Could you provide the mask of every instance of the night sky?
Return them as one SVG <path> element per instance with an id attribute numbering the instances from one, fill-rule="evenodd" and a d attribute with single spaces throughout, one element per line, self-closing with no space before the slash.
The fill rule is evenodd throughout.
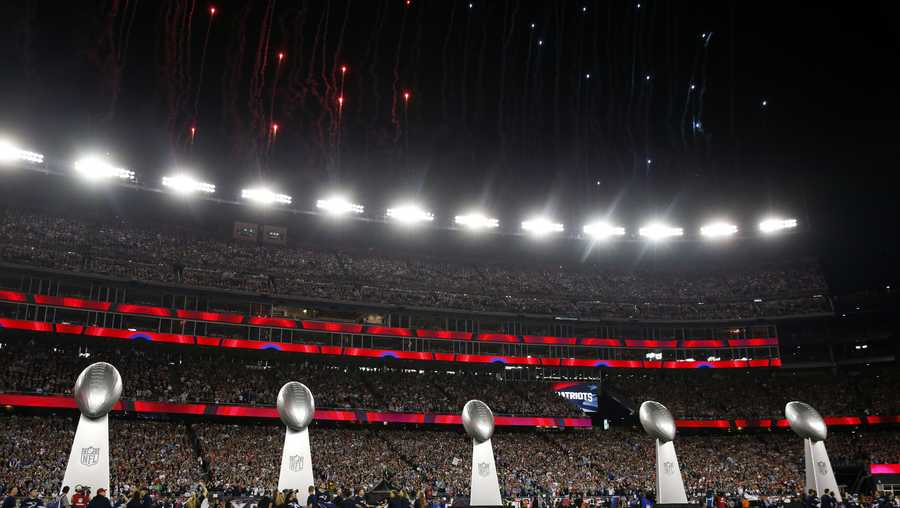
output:
<path id="1" fill-rule="evenodd" d="M 796 216 L 833 267 L 853 266 L 860 280 L 875 281 L 895 273 L 896 238 L 897 84 L 894 76 L 900 43 L 891 1 L 807 7 L 783 2 L 677 1 L 376 0 L 212 2 L 188 0 L 166 1 L 63 2 L 47 1 L 3 2 L 0 9 L 0 132 L 56 161 L 67 162 L 87 147 L 107 151 L 153 186 L 174 167 L 188 168 L 216 184 L 222 197 L 233 197 L 240 188 L 261 181 L 294 196 L 298 207 L 333 188 L 347 191 L 370 210 L 381 210 L 402 198 L 416 198 L 444 217 L 477 205 L 514 227 L 529 213 L 543 212 L 571 225 L 607 213 L 630 225 L 655 215 L 691 225 L 721 214 L 748 225 L 770 210 Z"/>

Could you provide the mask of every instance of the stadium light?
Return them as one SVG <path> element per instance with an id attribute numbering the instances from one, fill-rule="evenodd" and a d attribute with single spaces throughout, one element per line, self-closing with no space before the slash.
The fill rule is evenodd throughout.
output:
<path id="1" fill-rule="evenodd" d="M 11 141 L 4 139 L 0 139 L 0 164 L 11 163 L 17 161 L 22 161 L 39 164 L 43 163 L 44 156 L 41 154 L 21 149 L 14 145 Z"/>
<path id="2" fill-rule="evenodd" d="M 454 222 L 456 224 L 472 230 L 491 229 L 499 228 L 499 223 L 498 219 L 486 216 L 480 213 L 472 213 L 468 214 L 455 216 Z"/>
<path id="3" fill-rule="evenodd" d="M 183 194 L 191 194 L 195 192 L 200 192 L 210 194 L 215 193 L 215 185 L 208 183 L 199 181 L 190 176 L 182 174 L 175 174 L 177 175 L 163 177 L 162 182 L 163 186 L 173 189 L 176 193 Z"/>
<path id="4" fill-rule="evenodd" d="M 759 222 L 759 230 L 764 233 L 773 233 L 785 229 L 789 229 L 797 227 L 797 219 L 769 218 Z"/>
<path id="5" fill-rule="evenodd" d="M 316 207 L 331 215 L 343 215 L 348 213 L 361 214 L 364 212 L 364 206 L 350 202 L 345 198 L 338 196 L 333 196 L 328 198 L 317 200 Z"/>
<path id="6" fill-rule="evenodd" d="M 624 227 L 614 226 L 606 222 L 595 222 L 585 225 L 583 229 L 584 234 L 596 239 L 604 239 L 615 236 L 624 236 L 626 231 Z"/>
<path id="7" fill-rule="evenodd" d="M 733 236 L 738 232 L 738 228 L 736 225 L 725 222 L 717 221 L 705 225 L 701 227 L 700 232 L 701 236 L 709 238 L 721 238 Z"/>
<path id="8" fill-rule="evenodd" d="M 683 228 L 669 226 L 661 223 L 651 223 L 639 229 L 639 235 L 653 241 L 663 240 L 670 237 L 683 236 Z"/>
<path id="9" fill-rule="evenodd" d="M 531 233 L 536 236 L 544 236 L 553 233 L 563 232 L 565 228 L 563 224 L 553 222 L 545 217 L 537 217 L 524 221 L 521 225 L 522 229 Z"/>
<path id="10" fill-rule="evenodd" d="M 288 205 L 292 203 L 292 197 L 284 194 L 276 193 L 265 187 L 242 189 L 241 194 L 242 198 L 262 205 L 281 204 Z"/>
<path id="11" fill-rule="evenodd" d="M 409 224 L 413 224 L 421 222 L 429 222 L 434 220 L 433 214 L 416 205 L 404 205 L 387 209 L 386 216 L 400 223 Z"/>
<path id="12" fill-rule="evenodd" d="M 96 180 L 116 178 L 124 180 L 133 180 L 135 175 L 133 171 L 115 166 L 102 156 L 90 155 L 77 160 L 74 164 L 75 171 L 84 178 L 91 180 Z"/>

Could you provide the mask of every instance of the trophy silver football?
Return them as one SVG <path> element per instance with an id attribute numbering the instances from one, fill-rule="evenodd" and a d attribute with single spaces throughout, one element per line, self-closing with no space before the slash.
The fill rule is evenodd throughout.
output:
<path id="1" fill-rule="evenodd" d="M 683 481 L 673 441 L 676 433 L 676 427 L 675 422 L 669 410 L 663 405 L 655 401 L 644 401 L 639 408 L 639 419 L 642 426 L 649 436 L 655 438 L 656 452 L 656 484 L 657 500 L 659 504 L 687 504 L 687 499 Z"/>
<path id="2" fill-rule="evenodd" d="M 639 407 L 639 419 L 642 426 L 648 434 L 664 443 L 674 440 L 676 429 L 674 420 L 669 410 L 663 405 L 654 401 L 646 401 Z"/>
<path id="3" fill-rule="evenodd" d="M 494 416 L 491 410 L 484 402 L 477 400 L 470 400 L 465 405 L 462 411 L 461 420 L 466 433 L 472 440 L 473 447 L 470 492 L 470 506 L 501 506 L 502 502 L 491 441 L 495 426 Z"/>
<path id="4" fill-rule="evenodd" d="M 73 389 L 75 402 L 81 413 L 63 479 L 62 485 L 66 486 L 85 485 L 97 491 L 101 488 L 109 490 L 110 471 L 109 419 L 108 414 L 119 399 L 123 390 L 122 378 L 114 366 L 104 362 L 97 362 L 84 369 L 77 378 Z"/>
<path id="5" fill-rule="evenodd" d="M 123 388 L 121 376 L 113 365 L 103 362 L 98 362 L 89 366 L 82 371 L 76 380 L 74 388 L 74 396 L 77 404 L 82 414 L 89 418 L 95 419 L 107 415 L 114 405 L 120 398 Z"/>
<path id="6" fill-rule="evenodd" d="M 471 400 L 465 404 L 462 413 L 462 423 L 467 434 L 477 442 L 485 442 L 491 438 L 495 428 L 494 417 L 492 411 L 484 402 L 477 400 Z"/>
<path id="7" fill-rule="evenodd" d="M 313 469 L 308 427 L 314 418 L 315 412 L 315 404 L 313 395 L 307 386 L 299 382 L 292 381 L 283 385 L 277 395 L 277 411 L 286 428 L 278 486 L 278 490 L 283 491 L 288 489 L 303 493 L 313 484 Z"/>
<path id="8" fill-rule="evenodd" d="M 314 418 L 315 410 L 315 404 L 313 396 L 308 387 L 299 382 L 291 381 L 282 386 L 277 395 L 277 411 L 282 421 L 287 427 L 297 431 L 307 428 Z"/>
<path id="9" fill-rule="evenodd" d="M 797 401 L 793 401 L 786 404 L 785 409 L 785 415 L 792 430 L 802 438 L 814 441 L 824 441 L 827 436 L 827 427 L 824 420 L 817 410 L 805 403 Z"/>
<path id="10" fill-rule="evenodd" d="M 824 419 L 817 410 L 808 404 L 794 400 L 785 405 L 785 416 L 792 430 L 803 439 L 804 447 L 806 490 L 814 489 L 821 496 L 826 488 L 831 491 L 838 502 L 842 502 L 842 498 L 833 472 L 824 442 L 827 436 L 827 426 Z"/>

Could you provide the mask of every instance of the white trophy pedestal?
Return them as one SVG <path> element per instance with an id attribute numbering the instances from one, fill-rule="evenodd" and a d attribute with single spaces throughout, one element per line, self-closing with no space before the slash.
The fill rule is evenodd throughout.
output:
<path id="1" fill-rule="evenodd" d="M 109 492 L 110 474 L 109 439 L 108 418 L 107 414 L 94 420 L 81 414 L 63 480 L 62 485 L 69 486 L 73 492 L 76 485 L 88 486 L 94 494 L 102 487 Z"/>
<path id="2" fill-rule="evenodd" d="M 286 431 L 281 464 L 280 474 L 278 484 L 278 490 L 290 489 L 299 492 L 298 498 L 302 497 L 304 500 L 309 487 L 314 485 L 309 436 L 308 428 L 298 431 L 287 427 Z"/>
<path id="3" fill-rule="evenodd" d="M 814 441 L 805 437 L 804 442 L 805 470 L 806 480 L 806 490 L 814 489 L 818 496 L 822 496 L 825 489 L 829 489 L 831 493 L 839 503 L 843 501 L 835 478 L 825 446 L 824 441 Z"/>
<path id="4" fill-rule="evenodd" d="M 502 506 L 502 503 L 492 447 L 490 439 L 480 443 L 473 441 L 472 467 L 470 497 L 470 506 Z"/>
<path id="5" fill-rule="evenodd" d="M 658 438 L 656 441 L 656 452 L 657 504 L 686 504 L 687 500 L 682 477 L 673 442 L 669 441 L 662 444 Z"/>

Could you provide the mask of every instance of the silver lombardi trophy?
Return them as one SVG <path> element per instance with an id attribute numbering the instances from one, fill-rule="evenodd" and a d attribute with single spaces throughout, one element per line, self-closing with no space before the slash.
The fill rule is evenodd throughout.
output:
<path id="1" fill-rule="evenodd" d="M 280 390 L 277 396 L 277 410 L 282 421 L 286 426 L 286 431 L 278 486 L 279 490 L 289 489 L 303 493 L 314 484 L 308 427 L 313 419 L 315 411 L 315 405 L 312 393 L 304 384 L 294 381 L 285 384 Z"/>
<path id="2" fill-rule="evenodd" d="M 123 385 L 121 377 L 116 368 L 108 363 L 98 362 L 87 367 L 79 374 L 74 387 L 74 396 L 81 413 L 62 484 L 66 486 L 84 485 L 92 488 L 95 492 L 101 488 L 109 490 L 110 472 L 108 413 L 121 396 Z"/>
<path id="3" fill-rule="evenodd" d="M 806 490 L 814 489 L 820 497 L 826 489 L 830 489 L 837 501 L 841 502 L 842 500 L 824 443 L 827 436 L 827 427 L 824 420 L 816 409 L 805 403 L 796 401 L 786 403 L 785 414 L 792 430 L 804 440 Z"/>
<path id="4" fill-rule="evenodd" d="M 668 409 L 660 403 L 653 401 L 644 401 L 640 407 L 639 412 L 639 419 L 645 431 L 656 440 L 656 453 L 657 503 L 662 504 L 686 504 L 687 500 L 681 473 L 674 447 L 673 441 L 676 431 L 674 419 Z"/>
<path id="5" fill-rule="evenodd" d="M 478 400 L 471 400 L 465 404 L 462 413 L 462 421 L 464 428 L 473 441 L 472 467 L 470 495 L 470 506 L 501 506 L 502 503 L 492 447 L 490 439 L 494 430 L 494 417 L 492 412 L 486 404 Z"/>

